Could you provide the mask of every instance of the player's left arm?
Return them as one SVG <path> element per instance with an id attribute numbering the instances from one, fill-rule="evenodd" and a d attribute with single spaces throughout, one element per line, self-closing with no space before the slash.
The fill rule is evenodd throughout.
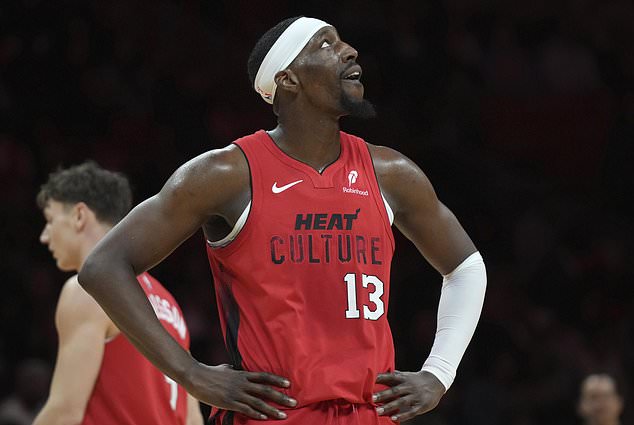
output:
<path id="1" fill-rule="evenodd" d="M 81 423 L 90 397 L 100 369 L 104 351 L 105 338 L 112 323 L 94 299 L 78 284 L 76 275 L 67 281 L 62 290 L 58 303 L 55 320 L 59 339 L 59 347 L 48 399 L 35 420 L 34 425 L 77 425 Z"/>
<path id="2" fill-rule="evenodd" d="M 390 415 L 395 420 L 404 421 L 431 410 L 436 406 L 442 396 L 452 383 L 459 363 L 475 330 L 483 304 L 486 285 L 486 273 L 483 261 L 475 246 L 455 216 L 438 198 L 429 180 L 417 165 L 400 153 L 385 147 L 369 146 L 382 192 L 394 213 L 394 224 L 414 244 L 424 257 L 444 278 L 438 310 L 438 327 L 432 350 L 421 371 L 417 372 L 399 372 L 379 374 L 377 382 L 391 387 L 374 395 L 374 400 L 382 405 L 377 410 L 380 415 Z"/>

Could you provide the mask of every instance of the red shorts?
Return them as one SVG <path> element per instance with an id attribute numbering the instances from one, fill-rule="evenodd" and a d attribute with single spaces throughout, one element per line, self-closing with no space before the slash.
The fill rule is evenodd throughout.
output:
<path id="1" fill-rule="evenodd" d="M 376 407 L 369 404 L 356 404 L 350 403 L 344 400 L 329 400 L 293 409 L 283 410 L 288 415 L 288 419 L 280 420 L 273 419 L 269 422 L 274 422 L 280 425 L 393 425 L 396 423 L 387 416 L 378 416 L 376 412 Z M 209 424 L 218 425 L 261 425 L 263 421 L 252 419 L 240 414 L 232 412 L 221 412 L 213 417 Z"/>

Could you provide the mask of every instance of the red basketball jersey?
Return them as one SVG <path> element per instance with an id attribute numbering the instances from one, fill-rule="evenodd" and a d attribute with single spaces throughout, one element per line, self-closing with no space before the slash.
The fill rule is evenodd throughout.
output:
<path id="1" fill-rule="evenodd" d="M 166 425 L 185 424 L 187 415 L 187 394 L 183 388 L 152 365 L 129 341 L 123 333 L 106 342 L 101 368 L 86 410 L 82 424 L 89 425 Z M 147 273 L 137 276 L 139 281 L 163 326 L 185 349 L 189 349 L 189 334 L 180 308 L 170 293 L 154 278 Z"/>
<path id="2" fill-rule="evenodd" d="M 387 318 L 389 295 L 390 268 L 394 247 L 391 226 L 366 143 L 360 138 L 340 132 L 341 150 L 339 158 L 321 173 L 282 152 L 264 130 L 235 141 L 246 155 L 251 175 L 252 200 L 246 223 L 233 241 L 221 248 L 207 247 L 225 340 L 235 367 L 253 371 L 266 371 L 290 378 L 291 386 L 287 393 L 297 399 L 300 407 L 324 400 L 343 399 L 353 403 L 371 403 L 377 373 L 394 370 L 394 353 L 392 337 Z"/>

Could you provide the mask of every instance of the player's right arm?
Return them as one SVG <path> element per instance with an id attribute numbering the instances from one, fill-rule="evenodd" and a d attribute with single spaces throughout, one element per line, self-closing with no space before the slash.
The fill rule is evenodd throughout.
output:
<path id="1" fill-rule="evenodd" d="M 161 261 L 213 216 L 232 217 L 237 207 L 250 194 L 248 165 L 240 149 L 233 145 L 224 149 L 209 152 L 199 156 L 180 167 L 169 179 L 159 193 L 138 205 L 100 241 L 86 261 L 79 274 L 79 282 L 98 302 L 116 325 L 142 353 L 158 368 L 184 387 L 196 398 L 205 403 L 224 409 L 238 411 L 255 419 L 284 418 L 285 414 L 263 400 L 269 400 L 291 407 L 297 403 L 272 387 L 287 387 L 291 384 L 284 378 L 266 373 L 237 371 L 228 366 L 209 366 L 199 363 L 170 336 L 157 319 L 147 298 L 135 279 L 136 275 L 154 266 Z"/>
<path id="2" fill-rule="evenodd" d="M 80 287 L 75 276 L 69 279 L 62 290 L 56 312 L 56 324 L 59 340 L 58 352 L 48 399 L 35 420 L 34 425 L 69 425 L 80 424 L 83 419 L 86 407 L 91 394 L 101 366 L 105 341 L 108 329 L 112 324 L 108 317 L 90 295 Z"/>

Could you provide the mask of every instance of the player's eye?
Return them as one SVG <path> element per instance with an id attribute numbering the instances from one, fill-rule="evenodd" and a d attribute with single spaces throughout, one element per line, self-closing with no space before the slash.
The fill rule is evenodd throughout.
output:
<path id="1" fill-rule="evenodd" d="M 321 48 L 326 48 L 330 46 L 331 44 L 326 40 L 324 41 L 323 41 L 320 47 Z"/>

